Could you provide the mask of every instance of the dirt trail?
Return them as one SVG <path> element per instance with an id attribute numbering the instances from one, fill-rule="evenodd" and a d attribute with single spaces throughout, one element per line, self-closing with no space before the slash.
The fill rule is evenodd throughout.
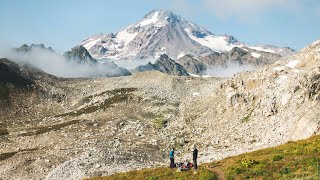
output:
<path id="1" fill-rule="evenodd" d="M 207 165 L 207 166 L 206 168 L 211 171 L 215 173 L 216 174 L 217 174 L 219 180 L 226 180 L 225 174 L 223 172 L 218 166 L 218 164 L 214 164 L 216 165 Z"/>

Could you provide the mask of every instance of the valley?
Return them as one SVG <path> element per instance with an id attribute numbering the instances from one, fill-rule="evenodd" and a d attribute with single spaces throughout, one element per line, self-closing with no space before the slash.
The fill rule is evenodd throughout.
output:
<path id="1" fill-rule="evenodd" d="M 14 73 L 16 77 L 26 80 L 29 84 L 20 84 L 1 79 L 7 97 L 1 99 L 1 121 L 0 176 L 5 178 L 46 179 L 77 179 L 110 175 L 114 173 L 144 168 L 164 166 L 168 164 L 167 154 L 171 146 L 176 147 L 176 158 L 181 160 L 189 159 L 194 143 L 199 147 L 199 163 L 209 162 L 251 151 L 271 147 L 295 140 L 307 138 L 319 132 L 319 90 L 320 56 L 317 50 L 320 46 L 319 42 L 315 42 L 295 55 L 276 62 L 275 64 L 265 66 L 253 72 L 244 72 L 229 78 L 205 78 L 185 76 L 172 76 L 156 71 L 144 72 L 125 77 L 71 79 L 57 78 L 30 67 L 23 67 L 5 59 L 1 59 L 2 74 Z"/>

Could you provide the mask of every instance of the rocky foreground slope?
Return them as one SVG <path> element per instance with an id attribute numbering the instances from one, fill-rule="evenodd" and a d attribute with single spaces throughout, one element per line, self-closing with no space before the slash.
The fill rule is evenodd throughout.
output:
<path id="1" fill-rule="evenodd" d="M 107 175 L 117 172 L 141 168 L 158 166 L 168 163 L 168 150 L 171 145 L 176 147 L 177 160 L 190 159 L 192 146 L 197 143 L 200 154 L 199 162 L 206 162 L 258 149 L 274 146 L 288 141 L 306 138 L 319 132 L 320 112 L 320 42 L 318 41 L 302 50 L 297 54 L 253 72 L 240 74 L 228 79 L 185 77 L 178 77 L 166 75 L 159 72 L 145 72 L 126 77 L 89 79 L 60 79 L 46 75 L 42 78 L 35 78 L 30 69 L 14 64 L 4 66 L 11 61 L 0 61 L 1 73 L 6 74 L 10 69 L 14 69 L 18 76 L 28 78 L 32 83 L 32 88 L 26 85 L 20 86 L 1 78 L 1 89 L 5 89 L 5 103 L 1 98 L 0 127 L 0 177 L 18 179 L 77 179 L 100 175 Z"/>

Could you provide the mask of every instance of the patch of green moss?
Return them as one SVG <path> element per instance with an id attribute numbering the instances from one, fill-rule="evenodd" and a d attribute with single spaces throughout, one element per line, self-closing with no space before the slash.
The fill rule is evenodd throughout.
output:
<path id="1" fill-rule="evenodd" d="M 243 123 L 245 123 L 249 121 L 250 117 L 249 115 L 247 116 L 245 116 L 242 120 Z"/>
<path id="2" fill-rule="evenodd" d="M 52 131 L 57 130 L 59 130 L 65 127 L 70 126 L 76 124 L 80 122 L 80 120 L 74 120 L 67 122 L 53 125 L 51 126 L 46 126 L 34 128 L 29 130 L 29 132 L 24 133 L 17 135 L 20 136 L 29 136 L 41 134 Z"/>
<path id="3" fill-rule="evenodd" d="M 4 83 L 0 82 L 0 100 L 4 100 L 8 99 L 9 95 L 9 91 L 7 87 Z"/>
<path id="4" fill-rule="evenodd" d="M 255 109 L 253 109 L 249 111 L 248 115 L 246 115 L 246 116 L 242 118 L 242 123 L 250 122 L 249 121 L 251 116 L 254 110 Z"/>
<path id="5" fill-rule="evenodd" d="M 279 161 L 283 159 L 283 156 L 279 155 L 277 155 L 272 158 L 274 162 L 275 161 Z"/>
<path id="6" fill-rule="evenodd" d="M 10 153 L 6 153 L 0 154 L 0 161 L 7 159 L 15 155 L 17 152 L 8 152 Z"/>
<path id="7" fill-rule="evenodd" d="M 84 98 L 83 98 L 82 102 L 84 103 L 88 103 L 95 97 L 97 97 L 105 95 L 111 95 L 122 94 L 126 94 L 131 93 L 137 90 L 137 88 L 118 88 L 120 89 L 116 89 L 102 92 L 98 94 L 88 96 Z"/>
<path id="8" fill-rule="evenodd" d="M 114 104 L 122 102 L 125 102 L 133 98 L 132 94 L 130 93 L 136 90 L 136 88 L 120 88 L 122 89 L 118 89 L 111 91 L 107 91 L 102 94 L 108 93 L 112 96 L 111 97 L 107 99 L 106 99 L 101 103 L 96 103 L 92 105 L 90 105 L 75 111 L 57 115 L 55 117 L 77 116 L 79 116 L 83 114 L 88 114 L 93 113 L 99 110 L 105 110 L 109 108 Z M 87 98 L 90 99 L 90 98 L 91 97 Z"/>
<path id="9" fill-rule="evenodd" d="M 157 115 L 155 113 L 151 112 L 147 112 L 145 113 L 141 113 L 141 116 L 147 119 L 153 119 L 157 118 Z"/>
<path id="10" fill-rule="evenodd" d="M 37 148 L 34 148 L 30 149 L 23 149 L 19 151 L 9 152 L 0 154 L 0 161 L 2 161 L 8 159 L 12 157 L 16 154 L 20 152 L 29 152 L 27 151 L 31 152 L 29 151 L 35 151 L 39 149 Z"/>
<path id="11" fill-rule="evenodd" d="M 157 116 L 153 121 L 154 125 L 158 128 L 161 128 L 166 127 L 166 126 L 168 122 L 162 115 L 157 115 Z"/>
<path id="12" fill-rule="evenodd" d="M 0 128 L 0 137 L 1 135 L 5 135 L 9 134 L 7 130 L 8 129 Z"/>

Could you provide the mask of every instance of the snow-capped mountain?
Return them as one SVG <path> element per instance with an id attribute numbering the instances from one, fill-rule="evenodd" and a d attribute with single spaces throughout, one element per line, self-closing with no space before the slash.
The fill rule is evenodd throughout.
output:
<path id="1" fill-rule="evenodd" d="M 168 10 L 154 10 L 149 13 L 141 20 L 136 23 L 131 25 L 115 34 L 101 34 L 90 37 L 82 42 L 81 45 L 87 49 L 94 58 L 101 59 L 105 58 L 110 59 L 135 59 L 158 58 L 162 54 L 166 54 L 173 59 L 177 59 L 187 54 L 191 54 L 195 56 L 205 55 L 214 52 L 223 52 L 232 50 L 235 47 L 244 47 L 245 44 L 237 41 L 233 36 L 225 35 L 216 35 L 205 29 L 195 24 Z M 255 46 L 256 50 L 260 49 L 262 51 L 277 53 L 276 50 L 267 47 Z"/>

